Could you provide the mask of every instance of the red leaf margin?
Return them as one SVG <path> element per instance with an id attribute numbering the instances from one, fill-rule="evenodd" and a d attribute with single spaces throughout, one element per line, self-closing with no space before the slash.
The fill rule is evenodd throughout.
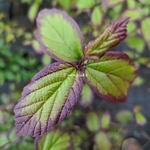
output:
<path id="1" fill-rule="evenodd" d="M 110 23 L 106 28 L 96 39 L 91 41 L 85 46 L 84 50 L 84 54 L 87 55 L 98 56 L 98 54 L 100 58 L 102 56 L 107 52 L 113 47 L 120 43 L 122 41 L 127 37 L 127 31 L 126 26 L 128 23 L 130 18 L 129 17 L 127 18 L 121 18 L 117 20 Z M 100 49 L 98 48 L 102 49 L 103 50 L 103 51 L 99 50 L 99 54 L 96 53 L 95 55 L 94 50 L 96 49 Z M 101 47 L 101 43 L 103 45 L 103 43 L 108 43 L 108 44 Z M 108 49 L 104 50 L 103 49 L 106 48 L 107 46 L 107 48 Z"/>
<path id="2" fill-rule="evenodd" d="M 82 47 L 82 51 L 83 51 L 84 43 L 83 36 L 81 31 L 78 25 L 75 20 L 68 15 L 65 11 L 62 11 L 54 8 L 52 9 L 43 9 L 38 15 L 36 19 L 37 27 L 38 28 L 37 32 L 35 36 L 40 46 L 40 47 L 43 52 L 56 60 L 60 62 L 66 62 L 62 60 L 55 55 L 48 51 L 47 52 L 47 47 L 42 43 L 41 39 L 41 35 L 39 31 L 41 26 L 40 20 L 41 20 L 46 13 L 46 15 L 48 14 L 53 16 L 53 15 L 57 14 L 61 14 L 64 18 L 67 21 L 71 24 L 74 29 L 78 34 L 79 38 L 81 42 Z"/>
<path id="3" fill-rule="evenodd" d="M 20 115 L 21 113 L 22 108 L 21 103 L 27 95 L 28 95 L 33 92 L 34 92 L 34 90 L 30 90 L 30 86 L 35 82 L 41 78 L 49 74 L 50 73 L 57 72 L 55 71 L 61 70 L 60 65 L 66 65 L 71 66 L 71 64 L 65 63 L 56 62 L 47 66 L 39 72 L 33 77 L 31 81 L 28 85 L 24 87 L 21 97 L 18 102 L 14 109 L 15 116 L 15 120 L 16 134 L 19 136 L 32 136 L 34 137 L 43 135 L 45 133 L 50 131 L 53 127 L 55 125 L 59 122 L 61 122 L 72 110 L 79 99 L 82 90 L 83 82 L 82 77 L 79 72 L 78 76 L 76 77 L 73 85 L 67 98 L 65 103 L 62 107 L 60 112 L 57 115 L 55 119 L 56 120 L 50 120 L 52 119 L 48 118 L 48 124 L 44 127 L 41 122 L 37 122 L 34 116 L 34 114 L 22 116 Z"/>
<path id="4" fill-rule="evenodd" d="M 88 80 L 88 77 L 87 77 L 85 72 L 86 68 L 84 70 L 85 75 L 84 77 L 85 81 L 89 86 L 94 93 L 101 98 L 111 103 L 122 102 L 126 102 L 127 100 L 127 96 L 125 95 L 120 99 L 115 99 L 117 98 L 111 95 L 112 94 L 107 95 L 101 94 L 96 87 L 91 84 Z M 133 62 L 129 57 L 128 55 L 122 52 L 108 52 L 102 57 L 107 56 L 112 57 L 116 57 L 117 55 L 117 59 L 121 59 L 126 60 L 130 63 L 129 64 L 135 68 L 136 68 L 135 73 L 134 71 L 135 77 L 130 83 L 130 86 L 134 80 L 139 72 L 141 70 L 135 66 Z"/>

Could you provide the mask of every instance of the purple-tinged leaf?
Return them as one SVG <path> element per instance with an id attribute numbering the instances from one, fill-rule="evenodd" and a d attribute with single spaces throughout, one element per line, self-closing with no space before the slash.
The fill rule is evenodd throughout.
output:
<path id="1" fill-rule="evenodd" d="M 33 77 L 30 83 L 25 87 L 23 91 L 20 99 L 18 103 L 15 107 L 14 109 L 15 115 L 15 119 L 16 131 L 18 136 L 24 135 L 25 136 L 32 136 L 34 137 L 38 135 L 41 135 L 46 132 L 50 131 L 53 126 L 64 119 L 70 112 L 73 108 L 79 98 L 80 94 L 82 90 L 82 84 L 83 86 L 82 78 L 80 74 L 76 69 L 76 68 L 69 64 L 65 63 L 58 63 L 58 62 L 47 66 Z"/>
<path id="2" fill-rule="evenodd" d="M 112 8 L 120 4 L 124 3 L 125 0 L 102 0 L 102 4 L 100 5 L 107 7 L 108 8 Z"/>
<path id="3" fill-rule="evenodd" d="M 37 24 L 38 28 L 37 35 L 36 34 L 37 39 L 40 44 L 41 48 L 45 53 L 49 55 L 53 58 L 59 61 L 75 62 L 81 59 L 83 54 L 83 39 L 82 34 L 77 24 L 72 18 L 68 16 L 68 14 L 63 11 L 58 10 L 54 9 L 48 10 L 50 9 L 43 9 L 39 14 L 37 18 Z"/>
<path id="4" fill-rule="evenodd" d="M 71 136 L 67 133 L 63 133 L 59 130 L 52 130 L 54 131 L 49 132 L 51 133 L 45 134 L 41 137 L 39 138 L 38 136 L 35 140 L 35 142 L 36 150 L 66 150 L 71 147 Z"/>
<path id="5" fill-rule="evenodd" d="M 100 33 L 100 36 L 94 40 L 89 42 L 87 46 L 86 45 L 85 50 L 84 52 L 86 56 L 92 56 L 90 55 L 94 56 L 93 55 L 101 57 L 103 55 L 113 47 L 119 43 L 126 38 L 127 34 L 126 36 L 126 26 L 129 20 L 129 18 L 125 18 L 127 19 L 119 19 L 113 22 L 109 25 L 107 27 L 101 35 Z"/>
<path id="6" fill-rule="evenodd" d="M 88 84 L 95 93 L 102 98 L 112 103 L 119 102 L 125 102 L 127 97 L 127 93 L 130 86 L 130 85 L 136 76 L 137 76 L 138 70 L 134 65 L 131 59 L 125 54 L 121 52 L 108 52 L 99 60 L 97 60 L 89 61 L 86 67 L 85 72 L 86 76 L 85 77 Z"/>

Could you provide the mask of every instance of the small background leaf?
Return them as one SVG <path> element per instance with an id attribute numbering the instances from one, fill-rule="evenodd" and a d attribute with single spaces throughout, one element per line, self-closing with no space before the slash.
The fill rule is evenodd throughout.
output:
<path id="1" fill-rule="evenodd" d="M 78 0 L 76 6 L 77 4 L 77 8 L 80 9 L 88 9 L 94 6 L 95 2 L 94 0 L 85 0 L 87 1 L 83 0 Z"/>
<path id="2" fill-rule="evenodd" d="M 144 115 L 140 112 L 136 112 L 135 115 L 137 124 L 138 124 L 142 126 L 146 124 L 147 120 Z"/>
<path id="3" fill-rule="evenodd" d="M 137 25 L 133 22 L 129 22 L 129 23 L 127 27 L 128 34 L 130 35 L 134 34 L 137 29 Z"/>
<path id="4" fill-rule="evenodd" d="M 134 108 L 135 118 L 138 125 L 143 126 L 147 123 L 147 119 L 146 118 L 141 112 L 141 106 L 137 105 L 136 104 Z"/>
<path id="5" fill-rule="evenodd" d="M 122 145 L 123 139 L 124 139 L 122 135 L 116 131 L 117 132 L 111 131 L 107 133 L 108 136 L 111 140 L 113 144 L 114 142 L 116 146 L 117 145 L 119 147 L 123 146 Z"/>
<path id="6" fill-rule="evenodd" d="M 52 131 L 47 134 L 45 134 L 40 138 L 36 141 L 36 145 L 38 150 L 67 150 L 67 147 L 68 149 L 71 145 L 71 141 L 70 143 L 71 138 L 69 134 L 67 133 L 63 133 L 59 130 L 54 130 Z"/>
<path id="7" fill-rule="evenodd" d="M 115 118 L 116 118 L 116 119 L 119 123 L 126 124 L 130 122 L 133 122 L 134 120 L 133 113 L 131 111 L 127 110 L 120 110 L 122 111 L 118 111 Z"/>
<path id="8" fill-rule="evenodd" d="M 70 8 L 71 10 L 71 5 L 72 7 L 75 2 L 75 0 L 58 0 L 58 1 L 63 8 L 68 11 Z"/>
<path id="9" fill-rule="evenodd" d="M 93 20 L 91 20 L 94 26 L 99 27 L 101 25 L 103 17 L 103 15 L 99 6 L 98 6 L 93 9 L 91 19 Z"/>
<path id="10" fill-rule="evenodd" d="M 0 133 L 0 137 L 1 141 L 0 143 L 0 147 L 5 145 L 5 144 L 9 143 L 9 140 L 6 134 L 7 133 Z"/>
<path id="11" fill-rule="evenodd" d="M 45 66 L 51 63 L 52 61 L 51 57 L 45 54 L 45 55 L 42 56 L 42 61 Z"/>
<path id="12" fill-rule="evenodd" d="M 100 127 L 99 119 L 97 114 L 94 112 L 89 112 L 87 115 L 86 119 L 86 123 L 89 130 L 92 131 L 97 131 Z"/>
<path id="13" fill-rule="evenodd" d="M 141 31 L 143 35 L 143 36 L 147 42 L 147 44 L 150 50 L 150 35 L 149 37 L 150 33 L 149 35 L 150 31 L 150 28 L 148 28 L 150 25 L 150 18 L 146 18 L 142 20 L 141 25 Z"/>
<path id="14" fill-rule="evenodd" d="M 130 20 L 133 21 L 138 20 L 142 18 L 142 10 L 140 9 L 128 9 L 130 10 L 125 10 L 122 15 L 122 17 L 126 17 L 124 18 L 129 17 L 130 17 Z"/>
<path id="15" fill-rule="evenodd" d="M 80 103 L 83 107 L 87 107 L 90 106 L 91 102 L 92 103 L 94 96 L 92 91 L 87 84 L 84 84 L 83 87 L 81 95 L 81 100 L 79 101 Z"/>
<path id="16" fill-rule="evenodd" d="M 112 148 L 112 144 L 109 139 L 107 135 L 108 134 L 106 134 L 103 132 L 98 132 L 95 136 L 94 140 L 98 149 L 99 150 L 111 150 Z"/>
<path id="17" fill-rule="evenodd" d="M 129 0 L 125 0 L 127 1 L 128 8 L 131 9 L 135 8 L 136 6 L 136 1 Z"/>
<path id="18" fill-rule="evenodd" d="M 38 9 L 40 4 L 36 2 L 34 3 L 30 6 L 28 13 L 28 16 L 31 22 L 33 22 L 34 21 L 37 14 Z"/>
<path id="19" fill-rule="evenodd" d="M 138 37 L 128 37 L 126 40 L 127 43 L 130 48 L 137 50 L 137 52 L 142 53 L 144 51 L 145 45 L 144 41 L 140 38 Z"/>
<path id="20" fill-rule="evenodd" d="M 110 115 L 108 111 L 107 111 L 102 115 L 101 122 L 101 128 L 104 129 L 108 129 L 111 121 L 111 119 Z"/>

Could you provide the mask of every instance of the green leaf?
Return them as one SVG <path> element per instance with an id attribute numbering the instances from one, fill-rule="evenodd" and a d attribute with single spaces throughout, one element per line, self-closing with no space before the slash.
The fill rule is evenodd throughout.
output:
<path id="1" fill-rule="evenodd" d="M 100 6 L 99 8 L 98 6 L 94 8 L 92 14 L 91 18 L 92 20 L 93 25 L 98 26 L 100 26 L 102 22 L 103 17 L 102 19 L 103 16 L 102 13 L 100 9 Z"/>
<path id="2" fill-rule="evenodd" d="M 40 46 L 39 44 L 36 40 L 32 40 L 32 46 L 35 51 L 35 52 L 40 53 L 42 53 L 42 49 L 41 51 Z"/>
<path id="3" fill-rule="evenodd" d="M 6 134 L 7 133 L 2 132 L 4 133 L 0 133 L 0 137 L 1 141 L 0 143 L 0 147 L 5 145 L 10 142 L 9 141 L 9 140 Z"/>
<path id="4" fill-rule="evenodd" d="M 146 124 L 147 123 L 147 119 L 146 118 L 141 112 L 141 106 L 139 105 L 135 105 L 134 108 L 135 117 L 137 124 L 138 124 L 142 126 Z"/>
<path id="5" fill-rule="evenodd" d="M 72 137 L 73 148 L 70 150 L 74 149 L 72 150 L 81 150 L 80 147 L 81 144 L 83 139 L 81 139 L 81 136 L 77 134 L 74 134 Z"/>
<path id="6" fill-rule="evenodd" d="M 144 77 L 141 77 L 139 76 L 134 80 L 133 85 L 134 86 L 141 86 L 145 81 Z M 145 58 L 143 59 L 146 61 Z M 144 62 L 145 63 L 147 64 L 147 62 Z M 141 62 L 140 61 L 140 63 L 141 63 Z"/>
<path id="7" fill-rule="evenodd" d="M 101 122 L 101 128 L 103 129 L 107 129 L 109 127 L 111 120 L 110 115 L 108 111 L 107 111 L 102 115 Z"/>
<path id="8" fill-rule="evenodd" d="M 124 124 L 126 124 L 133 121 L 134 120 L 133 113 L 131 111 L 127 110 L 122 110 L 118 112 L 117 111 L 116 117 L 115 117 L 118 122 Z"/>
<path id="9" fill-rule="evenodd" d="M 118 147 L 121 147 L 123 142 L 124 138 L 122 134 L 116 131 L 117 132 L 113 131 L 111 131 L 107 133 L 108 136 L 114 145 Z"/>
<path id="10" fill-rule="evenodd" d="M 87 1 L 83 0 L 78 0 L 76 4 L 78 9 L 88 9 L 94 6 L 95 2 L 94 0 L 85 0 Z"/>
<path id="11" fill-rule="evenodd" d="M 80 103 L 83 107 L 87 107 L 92 103 L 93 99 L 93 92 L 92 91 L 87 84 L 84 84 L 83 86 L 83 90 L 82 90 Z"/>
<path id="12" fill-rule="evenodd" d="M 128 9 L 124 11 L 122 15 L 122 17 L 130 17 L 131 18 L 131 22 L 132 21 L 138 20 L 142 18 L 142 13 L 140 9 Z"/>
<path id="13" fill-rule="evenodd" d="M 15 80 L 15 75 L 12 71 L 8 70 L 7 70 L 4 72 L 5 74 L 6 79 L 11 81 L 14 80 Z"/>
<path id="14" fill-rule="evenodd" d="M 99 150 L 111 150 L 112 148 L 112 144 L 109 139 L 107 135 L 103 132 L 98 132 L 95 136 L 94 140 L 98 149 Z"/>
<path id="15" fill-rule="evenodd" d="M 58 0 L 58 1 L 62 7 L 66 10 L 72 9 L 71 8 L 75 2 L 75 0 Z"/>
<path id="16" fill-rule="evenodd" d="M 150 38 L 150 33 L 149 35 L 150 31 L 150 27 L 149 29 L 150 23 L 150 18 L 145 18 L 145 19 L 141 21 L 141 29 L 144 39 L 146 40 L 150 50 L 150 42 L 149 44 Z"/>
<path id="17" fill-rule="evenodd" d="M 114 9 L 110 9 L 109 13 L 110 17 L 114 19 L 118 19 L 120 17 L 120 13 L 121 13 L 124 6 L 123 5 L 119 5 L 114 7 L 112 8 Z"/>
<path id="18" fill-rule="evenodd" d="M 135 22 L 130 22 L 127 27 L 128 34 L 130 35 L 134 34 L 137 29 L 137 26 Z"/>
<path id="19" fill-rule="evenodd" d="M 50 57 L 47 55 L 43 55 L 42 57 L 42 61 L 44 65 L 47 65 L 51 63 L 52 61 L 51 57 Z"/>
<path id="20" fill-rule="evenodd" d="M 119 43 L 126 38 L 126 26 L 129 20 L 129 18 L 125 18 L 127 19 L 119 19 L 113 22 L 109 25 L 107 27 L 101 35 L 93 41 L 90 41 L 86 47 L 85 48 L 85 54 L 86 56 L 84 57 L 88 57 L 92 55 L 101 57 L 103 55 L 113 47 Z"/>
<path id="21" fill-rule="evenodd" d="M 15 39 L 15 35 L 12 33 L 7 33 L 7 34 L 5 38 L 6 42 L 8 43 L 14 40 Z"/>
<path id="22" fill-rule="evenodd" d="M 97 131 L 100 127 L 99 119 L 97 114 L 94 112 L 89 112 L 87 115 L 86 119 L 86 123 L 89 130 L 92 131 Z"/>
<path id="23" fill-rule="evenodd" d="M 135 112 L 135 116 L 137 124 L 138 124 L 142 126 L 146 124 L 147 122 L 147 120 L 145 116 L 140 112 Z"/>
<path id="24" fill-rule="evenodd" d="M 59 61 L 61 60 L 69 62 L 75 62 L 81 59 L 83 54 L 82 50 L 83 44 L 83 39 L 82 34 L 76 22 L 71 18 L 64 12 L 59 10 L 53 9 L 49 10 L 47 9 L 43 9 L 39 14 L 37 18 L 37 24 L 38 28 L 37 39 L 40 45 L 42 50 L 53 58 Z"/>
<path id="25" fill-rule="evenodd" d="M 86 81 L 91 88 L 97 95 L 106 100 L 112 103 L 117 102 L 125 102 L 127 97 L 127 93 L 130 86 L 130 85 L 136 76 L 138 72 L 138 70 L 134 65 L 132 61 L 126 54 L 119 52 L 108 52 L 110 53 L 106 53 L 100 60 L 97 60 L 89 61 L 86 67 L 85 72 L 86 76 L 85 77 Z"/>
<path id="26" fill-rule="evenodd" d="M 135 37 L 131 36 L 133 37 L 128 37 L 126 40 L 126 41 L 130 48 L 137 50 L 137 52 L 142 53 L 144 51 L 145 43 L 142 39 L 138 37 Z"/>
<path id="27" fill-rule="evenodd" d="M 131 0 L 127 0 L 127 4 L 129 9 L 132 9 L 136 7 L 136 1 Z"/>
<path id="28" fill-rule="evenodd" d="M 148 16 L 150 12 L 149 6 L 144 6 L 146 7 L 142 8 L 142 10 L 145 16 Z"/>
<path id="29" fill-rule="evenodd" d="M 80 74 L 76 69 L 75 67 L 69 64 L 65 63 L 60 63 L 56 62 L 58 63 L 54 63 L 47 66 L 33 77 L 30 83 L 25 87 L 23 91 L 20 99 L 14 109 L 15 114 L 16 128 L 17 135 L 32 136 L 42 135 L 44 133 L 50 131 L 53 126 L 64 119 L 70 112 L 73 108 L 79 98 L 80 94 L 82 90 L 82 84 L 83 84 L 81 75 Z"/>
<path id="30" fill-rule="evenodd" d="M 16 136 L 15 129 L 14 128 L 10 130 L 9 135 L 9 139 L 11 143 L 16 142 L 14 141 L 18 140 L 18 137 Z"/>
<path id="31" fill-rule="evenodd" d="M 30 7 L 28 13 L 28 17 L 32 23 L 34 21 L 37 14 L 38 8 L 39 8 L 39 4 L 36 2 L 34 2 Z"/>
<path id="32" fill-rule="evenodd" d="M 36 141 L 36 145 L 38 150 L 67 150 L 67 147 L 68 149 L 71 145 L 71 138 L 69 134 L 67 133 L 63 133 L 59 130 L 54 130 L 47 134 L 44 134 L 41 138 Z"/>
<path id="33" fill-rule="evenodd" d="M 15 150 L 18 148 L 18 149 L 23 150 L 28 150 L 26 149 L 30 150 L 34 150 L 34 146 L 33 143 L 29 143 L 29 142 L 24 141 L 22 142 L 21 142 L 17 145 Z"/>

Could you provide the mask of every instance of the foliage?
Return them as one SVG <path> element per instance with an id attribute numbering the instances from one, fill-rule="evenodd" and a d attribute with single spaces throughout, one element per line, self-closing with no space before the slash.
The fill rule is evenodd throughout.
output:
<path id="1" fill-rule="evenodd" d="M 119 52 L 108 52 L 112 47 L 116 45 L 126 37 L 126 24 L 128 23 L 128 19 L 120 19 L 110 24 L 100 36 L 96 40 L 89 42 L 89 44 L 83 48 L 83 38 L 79 28 L 75 21 L 64 12 L 54 9 L 49 10 L 44 8 L 39 14 L 37 20 L 38 31 L 37 32 L 37 39 L 40 44 L 41 48 L 44 52 L 60 62 L 58 62 L 48 65 L 33 77 L 31 81 L 24 89 L 18 104 L 14 107 L 15 117 L 15 122 L 17 135 L 30 136 L 38 136 L 50 131 L 54 125 L 63 120 L 71 111 L 78 100 L 82 90 L 83 83 L 82 78 L 85 78 L 86 82 L 97 95 L 112 103 L 117 102 L 125 102 L 128 89 L 131 83 L 136 76 L 138 69 L 134 65 L 131 59 L 126 54 Z"/>
<path id="2" fill-rule="evenodd" d="M 101 149 L 97 141 L 103 134 L 108 144 L 112 146 L 112 149 L 121 149 L 124 139 L 130 136 L 133 136 L 138 139 L 143 146 L 143 149 L 149 149 L 149 131 L 147 128 L 149 124 L 149 120 L 146 114 L 148 105 L 146 95 L 143 95 L 144 89 L 145 86 L 148 93 L 150 83 L 147 79 L 149 76 L 150 61 L 149 56 L 149 28 L 147 28 L 149 21 L 148 22 L 150 6 L 149 1 L 140 0 L 135 2 L 130 0 L 122 1 L 115 0 L 113 1 L 107 0 L 108 4 L 101 0 L 87 1 L 73 0 L 56 0 L 50 1 L 22 0 L 9 1 L 1 0 L 0 16 L 0 39 L 2 39 L 2 45 L 0 52 L 0 66 L 4 65 L 4 61 L 6 66 L 12 66 L 14 61 L 19 67 L 19 71 L 13 72 L 10 68 L 12 67 L 4 67 L 0 69 L 0 74 L 3 74 L 0 80 L 1 84 L 0 91 L 0 138 L 1 140 L 0 149 L 7 149 L 11 150 L 22 149 L 34 149 L 34 143 L 33 138 L 27 137 L 17 137 L 15 134 L 13 108 L 19 97 L 23 87 L 37 71 L 41 69 L 41 64 L 48 65 L 51 61 L 51 57 L 42 53 L 37 42 L 34 37 L 35 37 L 36 31 L 34 22 L 38 11 L 43 8 L 58 8 L 65 11 L 77 21 L 80 26 L 86 43 L 92 39 L 96 38 L 106 27 L 111 21 L 121 17 L 130 17 L 130 21 L 127 27 L 128 37 L 120 44 L 116 48 L 117 50 L 122 51 L 129 55 L 134 61 L 136 65 L 140 66 L 140 74 L 133 83 L 133 86 L 128 96 L 130 100 L 126 103 L 129 104 L 128 109 L 124 108 L 126 104 L 122 105 L 124 107 L 118 109 L 118 104 L 110 105 L 93 94 L 87 85 L 83 87 L 83 93 L 75 108 L 67 118 L 56 126 L 56 130 L 52 130 L 48 134 L 53 133 L 58 129 L 62 136 L 65 132 L 71 138 L 70 143 L 72 143 L 71 149 L 81 150 L 84 149 L 96 150 Z M 87 124 L 90 120 L 88 117 L 91 113 L 96 115 L 95 124 L 92 126 L 96 129 L 91 130 Z M 5 72 L 11 72 L 14 74 L 20 74 L 20 80 L 17 76 L 11 80 L 7 78 L 3 79 Z M 5 51 L 13 56 L 13 58 L 7 57 L 3 58 L 1 53 L 5 53 Z M 137 87 L 141 90 L 132 94 L 131 93 L 133 88 Z M 26 65 L 20 65 L 14 57 L 19 60 L 25 62 Z M 34 59 L 34 64 L 30 66 L 29 59 Z M 139 104 L 140 106 L 136 105 L 133 109 L 133 103 Z M 141 104 L 139 102 L 137 98 L 141 99 Z M 31 50 L 33 46 L 35 51 Z M 21 73 L 23 69 L 25 73 Z M 10 76 L 11 73 L 7 75 Z M 132 100 L 133 98 L 137 100 Z"/>
<path id="3" fill-rule="evenodd" d="M 10 44 L 6 44 L 1 38 L 0 43 L 0 58 L 1 56 L 0 65 L 0 69 L 4 71 L 2 72 L 0 72 L 0 79 L 1 77 L 0 84 L 3 85 L 5 81 L 6 82 L 14 82 L 18 83 L 22 81 L 26 81 L 30 79 L 35 71 L 34 67 L 33 66 L 37 65 L 36 59 L 26 56 L 26 59 L 22 59 L 23 55 L 24 55 L 22 50 L 19 50 L 14 53 L 9 51 L 10 47 Z M 27 71 L 31 70 L 32 68 L 32 72 L 31 73 Z"/>

